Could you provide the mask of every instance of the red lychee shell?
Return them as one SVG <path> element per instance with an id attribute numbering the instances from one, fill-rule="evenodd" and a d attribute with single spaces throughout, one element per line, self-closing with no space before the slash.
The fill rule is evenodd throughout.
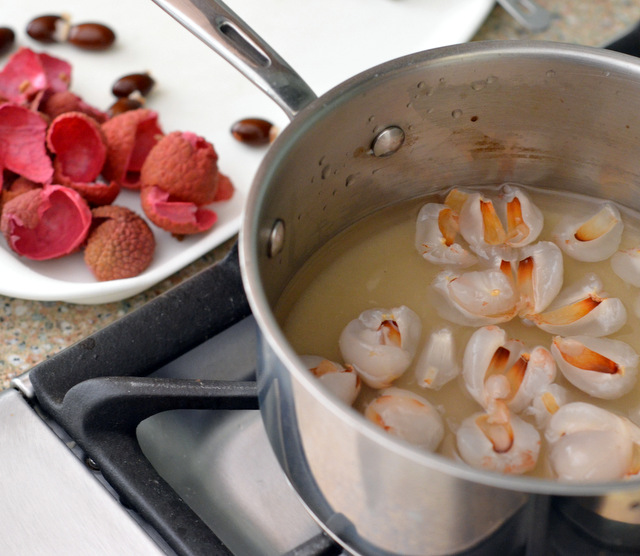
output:
<path id="1" fill-rule="evenodd" d="M 87 103 L 80 97 L 72 92 L 67 90 L 53 93 L 41 103 L 39 111 L 49 116 L 52 120 L 62 114 L 69 112 L 81 112 L 91 117 L 101 124 L 107 119 L 106 113 L 94 107 Z"/>
<path id="2" fill-rule="evenodd" d="M 199 207 L 193 203 L 182 201 L 173 201 L 168 193 L 157 187 L 143 187 L 141 194 L 141 202 L 143 210 L 148 218 L 157 226 L 176 235 L 185 235 L 199 233 L 210 229 L 218 219 L 216 213 L 208 209 Z"/>
<path id="3" fill-rule="evenodd" d="M 63 60 L 44 53 L 37 53 L 27 48 L 22 48 L 13 54 L 0 73 L 0 96 L 20 104 L 40 98 L 46 93 L 61 91 L 68 89 L 71 78 L 71 65 Z"/>
<path id="4" fill-rule="evenodd" d="M 72 67 L 67 61 L 50 55 L 45 52 L 41 52 L 36 55 L 38 56 L 47 80 L 47 91 L 53 93 L 67 90 L 70 87 Z"/>
<path id="5" fill-rule="evenodd" d="M 140 171 L 149 152 L 162 136 L 163 132 L 159 126 L 157 113 L 148 109 L 138 109 L 125 112 L 113 117 L 101 125 L 107 144 L 107 159 L 103 171 L 103 175 L 105 179 L 118 182 L 121 186 L 133 189 L 140 189 Z"/>
<path id="6" fill-rule="evenodd" d="M 88 238 L 84 254 L 85 262 L 99 281 L 103 281 L 135 277 L 148 268 L 152 261 L 155 248 L 155 239 L 153 233 L 145 221 L 137 214 L 126 207 L 111 205 L 96 208 L 92 211 L 94 224 Z"/>
<path id="7" fill-rule="evenodd" d="M 85 241 L 91 222 L 91 212 L 86 202 L 75 190 L 59 185 L 48 185 L 41 189 L 35 189 L 22 194 L 6 203 L 3 209 L 0 227 L 8 244 L 16 253 L 35 260 L 52 259 L 66 255 L 76 250 Z"/>
<path id="8" fill-rule="evenodd" d="M 96 181 L 103 169 L 106 158 L 107 149 L 105 140 L 99 124 L 91 117 L 81 112 L 66 112 L 55 118 L 51 123 L 48 130 L 46 140 L 50 151 L 56 155 L 54 162 L 54 181 L 59 184 L 68 186 L 76 190 L 92 205 L 103 205 L 112 203 L 119 193 L 120 188 L 117 182 L 104 183 Z"/>
<path id="9" fill-rule="evenodd" d="M 43 186 L 21 176 L 19 176 L 8 185 L 5 180 L 4 188 L 2 188 L 0 198 L 0 212 L 6 203 L 7 203 L 14 198 L 22 194 L 32 190 L 41 188 Z"/>
<path id="10" fill-rule="evenodd" d="M 99 126 L 94 119 L 80 112 L 67 112 L 55 118 L 49 126 L 46 139 L 50 151 L 56 155 L 54 165 L 54 180 L 64 177 L 76 182 L 90 182 L 96 179 L 101 172 L 105 162 L 107 149 L 104 138 Z"/>
<path id="11" fill-rule="evenodd" d="M 217 162 L 218 157 L 212 145 L 204 139 L 190 132 L 182 132 L 176 131 L 164 136 L 150 151 L 141 169 L 140 180 L 143 187 L 157 187 L 168 193 L 173 200 L 191 202 L 197 205 L 205 205 L 215 201 L 219 180 Z"/>
<path id="12" fill-rule="evenodd" d="M 92 207 L 107 205 L 111 204 L 118 196 L 121 190 L 120 186 L 117 182 L 113 181 L 107 183 L 95 181 L 97 182 L 84 183 L 72 182 L 66 179 L 60 179 L 60 184 L 70 187 L 79 193 L 87 202 Z"/>
<path id="13" fill-rule="evenodd" d="M 24 107 L 13 104 L 1 104 L 0 109 L 0 187 L 2 183 L 2 170 L 7 169 L 26 178 L 38 183 L 49 183 L 53 173 L 53 167 L 45 147 L 45 137 L 47 125 L 41 116 Z"/>
<path id="14" fill-rule="evenodd" d="M 226 201 L 232 198 L 234 191 L 234 187 L 230 179 L 225 174 L 219 173 L 218 187 L 215 200 L 217 202 Z"/>

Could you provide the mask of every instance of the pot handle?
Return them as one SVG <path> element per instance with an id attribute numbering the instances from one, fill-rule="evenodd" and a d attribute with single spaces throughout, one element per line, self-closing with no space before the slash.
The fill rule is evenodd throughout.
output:
<path id="1" fill-rule="evenodd" d="M 317 98 L 315 94 L 303 79 L 258 35 L 236 14 L 223 3 L 217 0 L 152 0 L 159 6 L 202 41 L 220 55 L 276 102 L 291 120 L 303 108 Z"/>

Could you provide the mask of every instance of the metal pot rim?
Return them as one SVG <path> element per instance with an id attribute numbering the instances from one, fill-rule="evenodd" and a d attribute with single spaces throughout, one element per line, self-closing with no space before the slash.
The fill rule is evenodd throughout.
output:
<path id="1" fill-rule="evenodd" d="M 394 74 L 417 64 L 444 64 L 464 58 L 467 63 L 472 59 L 492 57 L 544 58 L 602 69 L 603 73 L 616 71 L 634 75 L 640 85 L 640 61 L 635 57 L 593 47 L 543 41 L 514 41 L 481 41 L 429 50 L 395 59 L 365 71 L 343 82 L 303 108 L 272 145 L 259 168 L 248 195 L 239 236 L 240 264 L 244 286 L 253 313 L 262 334 L 275 354 L 300 383 L 346 424 L 355 428 L 382 447 L 426 467 L 472 482 L 519 492 L 571 496 L 596 496 L 618 490 L 637 489 L 640 485 L 640 479 L 585 483 L 572 483 L 532 477 L 506 475 L 477 469 L 443 456 L 426 452 L 381 431 L 359 413 L 328 394 L 303 366 L 280 329 L 262 287 L 257 261 L 259 257 L 259 216 L 261 203 L 269 176 L 297 138 L 311 131 L 314 122 L 332 110 L 333 106 L 356 94 L 366 84 L 379 79 L 392 79 Z"/>

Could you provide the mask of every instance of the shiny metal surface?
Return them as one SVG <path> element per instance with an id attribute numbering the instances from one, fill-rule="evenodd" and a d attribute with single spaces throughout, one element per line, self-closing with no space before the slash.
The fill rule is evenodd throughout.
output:
<path id="1" fill-rule="evenodd" d="M 253 312 L 264 335 L 260 372 L 261 406 L 271 440 L 285 470 L 305 501 L 335 535 L 365 554 L 445 554 L 469 548 L 518 512 L 529 491 L 574 496 L 602 496 L 615 490 L 638 489 L 638 481 L 597 484 L 571 484 L 486 473 L 410 448 L 377 431 L 359 415 L 330 399 L 304 370 L 280 330 L 273 309 L 283 289 L 310 254 L 350 224 L 386 206 L 455 185 L 462 187 L 509 181 L 609 198 L 638 210 L 640 174 L 639 162 L 640 66 L 635 58 L 594 49 L 543 43 L 504 42 L 461 45 L 418 54 L 377 67 L 346 82 L 307 107 L 279 137 L 260 168 L 249 198 L 240 244 L 245 285 Z M 402 148 L 391 157 L 377 158 L 368 154 L 373 137 L 388 125 L 398 125 L 407 132 Z M 278 258 L 265 257 L 265 232 L 278 217 L 288 226 L 287 240 Z"/>
<path id="2" fill-rule="evenodd" d="M 3 502 L 0 506 L 0 553 L 18 556 L 90 554 L 95 555 L 133 554 L 156 555 L 165 554 L 112 495 L 97 480 L 72 452 L 35 413 L 16 390 L 5 390 L 0 397 L 0 490 Z"/>
<path id="3" fill-rule="evenodd" d="M 638 481 L 582 485 L 488 473 L 418 450 L 382 433 L 358 414 L 331 398 L 302 366 L 280 329 L 273 311 L 281 292 L 311 254 L 352 223 L 385 207 L 446 188 L 512 182 L 612 199 L 633 208 L 639 209 L 640 153 L 640 63 L 631 57 L 584 47 L 524 41 L 457 45 L 404 57 L 364 72 L 316 99 L 302 92 L 308 102 L 271 147 L 254 181 L 240 234 L 240 255 L 245 289 L 262 334 L 258 373 L 261 411 L 275 454 L 301 498 L 333 536 L 359 554 L 449 554 L 477 547 L 491 535 L 520 516 L 531 492 L 579 496 L 601 496 L 617 490 L 638 489 Z M 403 146 L 389 157 L 374 157 L 370 148 L 377 134 L 393 125 L 405 131 Z M 281 220 L 288 232 L 276 257 L 269 247 L 272 225 Z M 210 34 L 194 17 L 184 24 L 201 37 Z M 203 4 L 193 1 L 189 5 L 203 11 Z"/>
<path id="4" fill-rule="evenodd" d="M 161 474 L 181 496 L 216 533 L 233 554 L 245 556 L 282 556 L 320 533 L 319 527 L 304 508 L 279 467 L 270 446 L 258 411 L 230 411 L 208 412 L 184 410 L 159 414 L 141 425 L 139 437 L 146 454 Z"/>
<path id="5" fill-rule="evenodd" d="M 34 389 L 30 377 L 29 373 L 26 373 L 17 377 L 16 377 L 11 380 L 11 386 L 21 392 L 25 399 L 30 400 L 34 397 Z"/>
<path id="6" fill-rule="evenodd" d="M 158 5 L 246 76 L 276 102 L 290 118 L 317 96 L 294 70 L 242 20 L 222 2 L 213 2 L 206 0 L 152 0 Z"/>
<path id="7" fill-rule="evenodd" d="M 278 255 L 283 247 L 285 239 L 285 228 L 284 223 L 280 220 L 276 220 L 274 223 L 270 234 L 268 246 L 268 253 L 270 257 L 274 257 Z"/>
<path id="8" fill-rule="evenodd" d="M 399 126 L 390 126 L 379 133 L 373 141 L 372 146 L 373 155 L 377 157 L 383 157 L 392 155 L 400 149 L 405 139 L 405 133 Z"/>
<path id="9" fill-rule="evenodd" d="M 306 511 L 282 472 L 271 449 L 258 411 L 213 411 L 181 410 L 161 413 L 145 420 L 138 427 L 137 436 L 144 453 L 158 471 L 234 554 L 245 556 L 282 556 L 320 533 L 320 528 Z M 153 376 L 200 379 L 213 378 L 233 380 L 247 380 L 254 373 L 256 358 L 256 322 L 250 317 L 158 370 Z"/>

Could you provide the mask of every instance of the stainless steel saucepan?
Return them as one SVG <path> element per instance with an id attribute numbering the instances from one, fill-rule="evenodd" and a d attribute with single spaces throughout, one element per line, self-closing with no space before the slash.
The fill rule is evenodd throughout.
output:
<path id="1" fill-rule="evenodd" d="M 350 224 L 389 205 L 455 185 L 460 187 L 511 182 L 611 199 L 640 210 L 640 63 L 630 56 L 593 48 L 538 42 L 477 42 L 417 53 L 381 65 L 355 76 L 317 99 L 300 77 L 223 4 L 204 0 L 155 0 L 159 5 L 248 76 L 283 108 L 292 120 L 268 152 L 256 176 L 247 203 L 239 243 L 244 285 L 260 330 L 261 358 L 258 372 L 261 411 L 271 443 L 294 488 L 327 531 L 356 554 L 450 554 L 475 548 L 510 521 L 528 519 L 523 509 L 532 493 L 561 495 L 577 509 L 610 508 L 618 502 L 628 509 L 640 502 L 639 481 L 573 484 L 488 473 L 411 447 L 383 433 L 351 409 L 327 395 L 301 363 L 282 332 L 272 310 L 286 285 L 311 254 Z M 625 511 L 609 518 L 627 521 Z"/>

